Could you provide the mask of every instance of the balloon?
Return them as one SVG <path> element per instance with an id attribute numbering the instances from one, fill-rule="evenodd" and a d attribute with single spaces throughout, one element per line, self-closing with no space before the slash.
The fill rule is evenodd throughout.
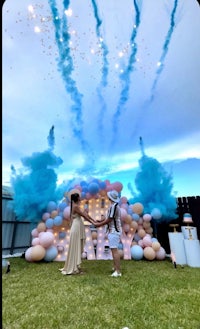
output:
<path id="1" fill-rule="evenodd" d="M 66 236 L 66 232 L 59 232 L 59 239 L 64 239 Z"/>
<path id="2" fill-rule="evenodd" d="M 44 247 L 44 248 L 48 248 L 53 244 L 54 240 L 54 234 L 50 232 L 44 232 L 40 238 L 39 236 L 40 245 Z"/>
<path id="3" fill-rule="evenodd" d="M 141 260 L 143 257 L 143 248 L 141 246 L 137 245 L 133 245 L 131 248 L 131 255 L 132 259 L 137 260 Z"/>
<path id="4" fill-rule="evenodd" d="M 134 213 L 133 212 L 132 217 L 135 221 L 139 221 L 140 217 L 138 214 Z"/>
<path id="5" fill-rule="evenodd" d="M 40 239 L 37 237 L 35 238 L 33 238 L 32 241 L 32 246 L 38 245 L 40 243 Z"/>
<path id="6" fill-rule="evenodd" d="M 45 221 L 50 217 L 50 214 L 47 212 L 45 212 L 42 217 L 42 220 Z"/>
<path id="7" fill-rule="evenodd" d="M 60 226 L 62 223 L 62 217 L 60 216 L 56 216 L 53 220 L 54 225 L 56 226 Z"/>
<path id="8" fill-rule="evenodd" d="M 148 260 L 154 260 L 156 256 L 156 254 L 152 247 L 145 247 L 144 250 L 144 257 Z"/>
<path id="9" fill-rule="evenodd" d="M 125 210 L 126 209 L 120 208 L 121 215 L 121 219 L 122 221 L 126 218 L 127 214 L 127 211 Z"/>
<path id="10" fill-rule="evenodd" d="M 47 206 L 47 212 L 51 213 L 52 211 L 57 209 L 57 205 L 54 201 L 50 201 Z"/>
<path id="11" fill-rule="evenodd" d="M 32 237 L 38 237 L 39 232 L 38 232 L 37 228 L 36 228 L 32 230 L 31 233 Z"/>
<path id="12" fill-rule="evenodd" d="M 40 232 L 44 232 L 46 230 L 46 226 L 44 222 L 40 222 L 37 226 L 37 230 L 40 234 Z"/>
<path id="13" fill-rule="evenodd" d="M 48 218 L 45 223 L 47 228 L 52 228 L 53 226 L 53 219 L 52 218 Z"/>
<path id="14" fill-rule="evenodd" d="M 113 190 L 114 188 L 117 192 L 121 192 L 123 188 L 123 187 L 122 183 L 118 182 L 116 182 L 112 185 L 114 185 Z"/>
<path id="15" fill-rule="evenodd" d="M 58 211 L 57 210 L 53 210 L 51 213 L 51 216 L 49 217 L 54 218 L 58 215 Z"/>
<path id="16" fill-rule="evenodd" d="M 146 234 L 145 230 L 141 228 L 142 229 L 137 230 L 139 231 L 137 232 L 139 237 L 142 238 L 146 235 Z"/>
<path id="17" fill-rule="evenodd" d="M 96 241 L 97 237 L 97 232 L 94 231 L 90 234 L 92 235 L 92 239 L 95 239 Z"/>
<path id="18" fill-rule="evenodd" d="M 106 188 L 106 183 L 102 181 L 102 182 L 99 183 L 99 187 L 102 191 L 103 190 Z"/>
<path id="19" fill-rule="evenodd" d="M 58 251 L 56 247 L 54 246 L 50 246 L 46 251 L 46 253 L 44 257 L 44 261 L 48 262 L 52 261 L 57 257 L 58 253 Z"/>
<path id="20" fill-rule="evenodd" d="M 158 251 L 159 250 L 161 246 L 159 242 L 158 241 L 154 241 L 153 243 L 152 241 L 152 248 L 155 250 L 153 251 Z"/>
<path id="21" fill-rule="evenodd" d="M 134 203 L 132 206 L 133 212 L 139 215 L 141 215 L 143 211 L 144 208 L 142 204 L 138 202 Z"/>
<path id="22" fill-rule="evenodd" d="M 70 219 L 70 206 L 68 206 L 64 209 L 63 213 L 63 217 L 66 219 Z"/>
<path id="23" fill-rule="evenodd" d="M 37 246 L 33 246 L 31 252 L 31 257 L 32 261 L 39 261 L 43 259 L 45 255 L 46 251 L 44 247 L 40 245 L 35 245 Z"/>
<path id="24" fill-rule="evenodd" d="M 163 247 L 159 247 L 161 248 L 157 251 L 156 252 L 156 259 L 161 260 L 165 259 L 166 255 L 165 249 Z"/>
<path id="25" fill-rule="evenodd" d="M 63 211 L 68 205 L 68 203 L 67 202 L 64 202 L 60 203 L 58 207 L 60 211 Z"/>
<path id="26" fill-rule="evenodd" d="M 162 217 L 162 213 L 161 212 L 158 208 L 153 208 L 151 212 L 151 216 L 155 219 L 160 219 Z"/>
<path id="27" fill-rule="evenodd" d="M 145 247 L 151 247 L 152 245 L 152 241 L 150 236 L 144 236 L 143 239 L 143 243 Z"/>
<path id="28" fill-rule="evenodd" d="M 25 258 L 28 262 L 32 262 L 33 261 L 31 255 L 33 247 L 29 247 L 26 251 L 25 254 Z"/>
<path id="29" fill-rule="evenodd" d="M 143 220 L 147 222 L 151 221 L 151 217 L 152 218 L 150 214 L 144 214 L 143 216 Z"/>
<path id="30" fill-rule="evenodd" d="M 94 182 L 93 182 L 89 184 L 88 189 L 88 190 L 91 195 L 95 195 L 99 190 L 99 184 L 98 184 Z"/>

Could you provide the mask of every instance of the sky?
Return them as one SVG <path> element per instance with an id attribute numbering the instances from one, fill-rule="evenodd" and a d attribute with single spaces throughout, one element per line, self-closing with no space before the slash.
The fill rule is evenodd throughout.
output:
<path id="1" fill-rule="evenodd" d="M 55 169 L 58 179 L 57 184 L 72 178 L 92 177 L 122 182 L 125 196 L 131 197 L 130 182 L 134 190 L 134 181 L 139 168 L 139 160 L 142 155 L 141 140 L 146 155 L 156 159 L 173 177 L 173 193 L 178 197 L 200 195 L 200 40 L 199 36 L 200 24 L 200 6 L 196 0 L 150 1 L 135 0 L 131 1 L 101 0 L 52 1 L 5 0 L 2 10 L 2 80 L 3 86 L 2 99 L 2 175 L 3 185 L 10 185 L 11 169 L 12 165 L 19 173 L 24 171 L 22 159 L 47 150 L 49 131 L 53 126 L 55 139 L 53 149 L 55 156 L 62 159 L 61 164 Z"/>

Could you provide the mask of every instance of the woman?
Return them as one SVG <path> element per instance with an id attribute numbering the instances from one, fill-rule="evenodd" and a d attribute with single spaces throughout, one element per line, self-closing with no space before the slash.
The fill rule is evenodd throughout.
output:
<path id="1" fill-rule="evenodd" d="M 81 197 L 79 189 L 73 189 L 68 193 L 68 197 L 70 200 L 70 219 L 72 223 L 70 231 L 70 238 L 68 252 L 64 267 L 60 270 L 63 275 L 81 274 L 82 273 L 80 265 L 81 265 L 81 257 L 84 250 L 85 240 L 86 239 L 85 232 L 85 228 L 81 217 L 83 217 L 94 225 L 95 221 L 89 216 L 87 212 L 80 209 L 80 203 Z"/>

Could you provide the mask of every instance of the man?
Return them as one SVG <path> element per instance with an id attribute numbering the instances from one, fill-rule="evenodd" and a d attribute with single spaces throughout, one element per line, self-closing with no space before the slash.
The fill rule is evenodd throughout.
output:
<path id="1" fill-rule="evenodd" d="M 119 196 L 117 191 L 113 190 L 106 193 L 111 203 L 107 213 L 107 217 L 105 218 L 101 221 L 94 224 L 97 227 L 99 227 L 107 224 L 108 230 L 108 236 L 109 246 L 111 250 L 113 259 L 114 267 L 114 271 L 111 276 L 115 277 L 119 277 L 122 275 L 120 271 L 120 255 L 118 249 L 118 245 L 120 241 L 120 238 L 122 230 L 121 224 L 120 213 L 120 208 L 118 204 L 120 200 Z"/>

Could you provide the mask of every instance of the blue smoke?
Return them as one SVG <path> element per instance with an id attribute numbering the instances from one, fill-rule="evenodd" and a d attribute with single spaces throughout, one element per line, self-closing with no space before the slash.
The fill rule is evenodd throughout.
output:
<path id="1" fill-rule="evenodd" d="M 57 201 L 58 197 L 56 189 L 57 175 L 53 169 L 59 167 L 63 163 L 62 159 L 54 154 L 51 149 L 49 149 L 43 152 L 35 152 L 29 158 L 28 156 L 21 159 L 22 165 L 25 167 L 21 169 L 19 175 L 12 164 L 11 169 L 11 184 L 14 194 L 13 207 L 16 214 L 18 220 L 40 221 L 43 213 L 46 209 L 49 200 Z M 52 127 L 49 134 L 48 139 L 49 145 L 52 147 L 54 144 L 54 127 Z"/>
<path id="2" fill-rule="evenodd" d="M 94 16 L 96 20 L 96 34 L 101 46 L 101 48 L 103 52 L 103 66 L 101 70 L 102 73 L 100 85 L 97 88 L 97 94 L 99 99 L 100 107 L 100 112 L 98 116 L 97 123 L 98 121 L 98 130 L 100 137 L 101 141 L 103 138 L 103 133 L 102 135 L 103 127 L 103 120 L 107 109 L 106 104 L 102 95 L 102 89 L 106 87 L 108 82 L 107 80 L 108 78 L 108 62 L 107 58 L 108 52 L 109 54 L 108 48 L 103 39 L 101 33 L 100 28 L 102 24 L 102 21 L 99 16 L 97 4 L 95 0 L 91 0 L 93 6 Z"/>
<path id="3" fill-rule="evenodd" d="M 154 81 L 152 86 L 151 91 L 150 103 L 153 101 L 154 97 L 154 93 L 160 76 L 164 68 L 164 61 L 167 55 L 169 48 L 169 46 L 172 36 L 175 26 L 175 15 L 177 10 L 178 4 L 178 0 L 174 0 L 174 5 L 171 13 L 170 22 L 170 27 L 167 34 L 163 47 L 163 50 L 161 56 L 159 60 L 160 65 L 156 71 L 156 77 Z"/>
<path id="4" fill-rule="evenodd" d="M 144 207 L 144 213 L 150 213 L 155 209 L 159 209 L 160 213 L 163 214 L 161 218 L 156 219 L 157 222 L 167 222 L 177 218 L 176 209 L 177 209 L 176 198 L 172 194 L 173 184 L 172 179 L 172 175 L 167 173 L 163 167 L 156 159 L 146 156 L 144 152 L 143 146 L 142 139 L 140 139 L 141 150 L 142 152 L 142 156 L 139 160 L 139 166 L 140 170 L 137 174 L 135 178 L 135 185 L 138 192 L 130 201 L 131 204 L 136 202 L 140 202 Z"/>
<path id="5" fill-rule="evenodd" d="M 68 10 L 70 1 L 63 0 L 63 15 L 61 20 L 58 11 L 56 7 L 56 1 L 52 0 L 48 0 L 51 9 L 55 31 L 55 37 L 58 48 L 59 53 L 58 64 L 58 69 L 61 73 L 65 86 L 66 90 L 69 94 L 73 102 L 71 109 L 73 116 L 71 120 L 71 123 L 73 134 L 78 140 L 80 142 L 82 150 L 87 155 L 86 160 L 90 156 L 89 160 L 90 164 L 95 162 L 94 158 L 95 157 L 91 158 L 93 154 L 89 145 L 84 138 L 83 130 L 82 107 L 82 99 L 83 95 L 79 91 L 77 87 L 76 82 L 71 76 L 74 69 L 73 60 L 71 56 L 70 47 L 70 35 L 68 31 L 67 17 L 64 11 Z"/>
<path id="6" fill-rule="evenodd" d="M 113 131 L 115 135 L 118 129 L 119 118 L 121 114 L 123 108 L 129 98 L 130 82 L 130 75 L 134 69 L 134 63 L 136 62 L 137 44 L 135 40 L 137 36 L 138 28 L 140 24 L 141 20 L 140 19 L 141 13 L 140 15 L 141 5 L 141 1 L 139 6 L 137 3 L 137 0 L 134 0 L 133 3 L 134 3 L 135 13 L 135 26 L 133 29 L 130 41 L 130 45 L 132 46 L 132 51 L 129 58 L 128 64 L 125 70 L 120 76 L 121 81 L 122 85 L 122 89 L 120 94 L 120 98 L 117 107 L 115 114 L 114 112 L 113 123 Z M 116 143 L 115 142 L 115 140 L 113 136 L 112 144 Z"/>

